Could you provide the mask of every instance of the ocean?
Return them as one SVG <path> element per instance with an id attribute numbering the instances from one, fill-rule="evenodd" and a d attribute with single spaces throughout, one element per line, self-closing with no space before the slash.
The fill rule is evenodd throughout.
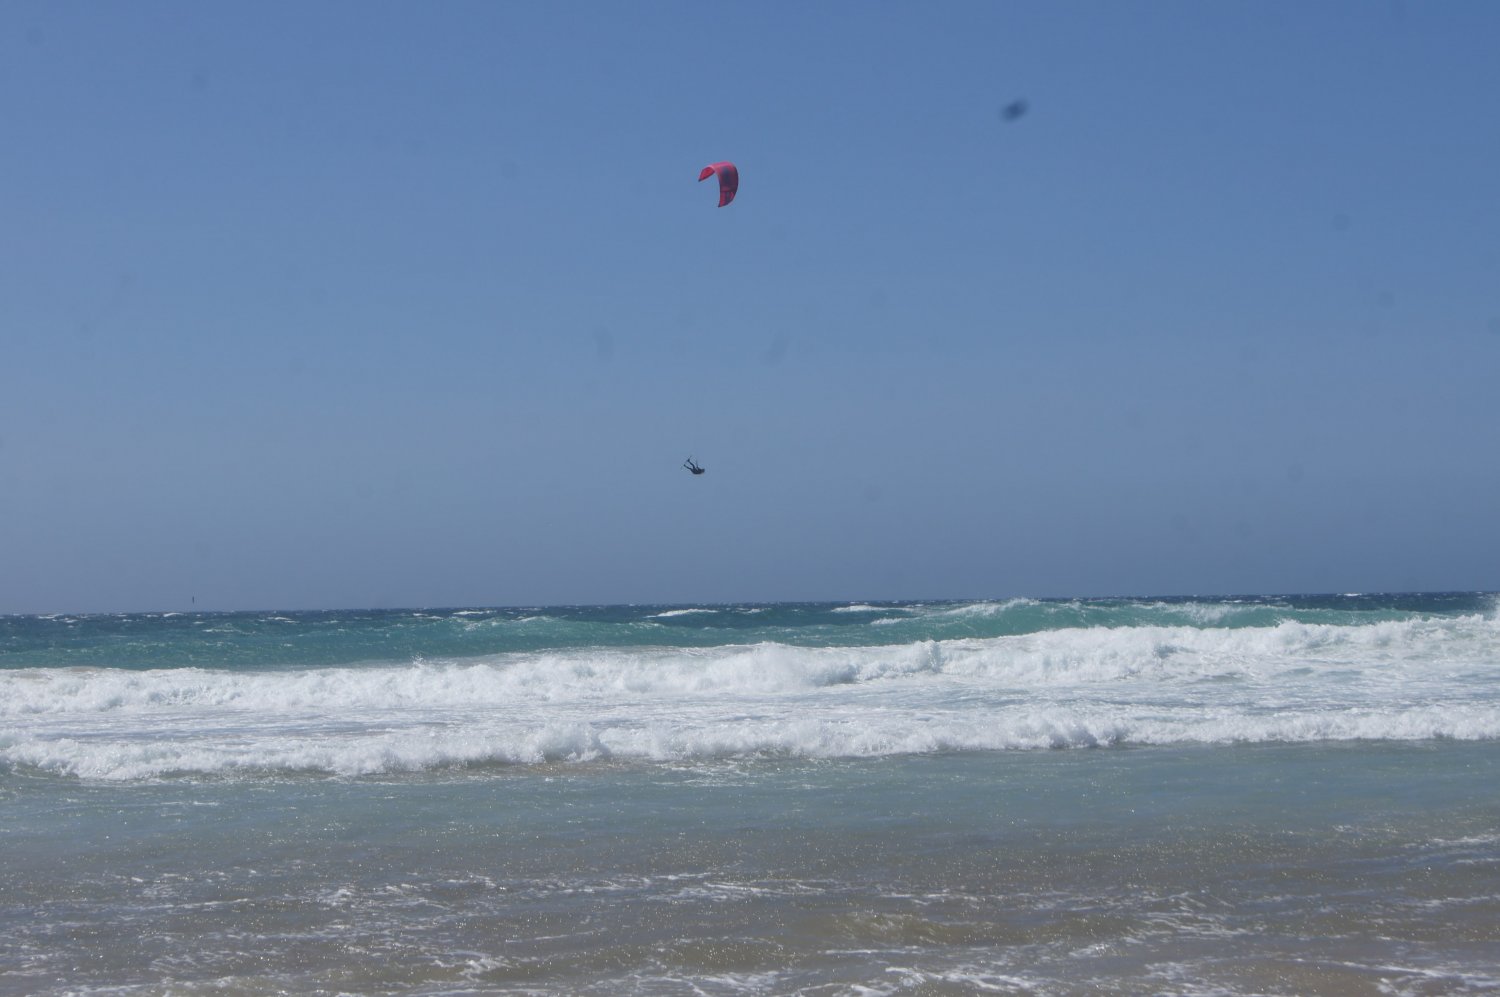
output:
<path id="1" fill-rule="evenodd" d="M 22 616 L 0 617 L 0 994 L 579 994 L 1048 994 L 1500 994 L 1500 625 L 1494 593 L 1384 595 Z"/>

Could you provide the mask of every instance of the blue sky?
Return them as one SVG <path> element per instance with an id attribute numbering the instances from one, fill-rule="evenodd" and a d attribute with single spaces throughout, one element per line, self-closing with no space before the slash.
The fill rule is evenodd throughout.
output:
<path id="1" fill-rule="evenodd" d="M 1500 5 L 1489 3 L 163 3 L 6 4 L 0 46 L 0 612 L 482 605 L 1500 588 L 1500 58 Z M 740 165 L 741 195 L 722 210 L 698 169 L 723 158 Z M 691 453 L 709 472 L 692 478 L 678 465 Z"/>

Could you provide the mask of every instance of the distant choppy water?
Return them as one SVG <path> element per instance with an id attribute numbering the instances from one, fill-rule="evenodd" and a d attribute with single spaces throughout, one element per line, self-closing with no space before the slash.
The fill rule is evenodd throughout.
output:
<path id="1" fill-rule="evenodd" d="M 1494 594 L 1257 598 L 0 617 L 0 993 L 659 993 L 1418 994 L 1500 992 L 1500 626 Z"/>

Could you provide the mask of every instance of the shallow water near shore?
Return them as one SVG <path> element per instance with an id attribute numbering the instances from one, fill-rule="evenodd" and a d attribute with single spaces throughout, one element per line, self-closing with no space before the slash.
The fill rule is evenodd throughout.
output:
<path id="1" fill-rule="evenodd" d="M 1492 991 L 1500 975 L 1500 744 L 1441 743 L 1156 748 L 915 756 L 874 761 L 761 761 L 679 769 L 613 764 L 520 774 L 466 773 L 447 779 L 205 781 L 54 787 L 45 780 L 9 781 L 4 794 L 6 862 L 0 988 L 11 993 L 971 993 L 1443 993 Z"/>

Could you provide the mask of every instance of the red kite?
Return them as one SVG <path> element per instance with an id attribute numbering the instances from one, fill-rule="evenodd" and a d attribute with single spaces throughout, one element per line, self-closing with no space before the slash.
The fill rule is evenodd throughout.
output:
<path id="1" fill-rule="evenodd" d="M 737 192 L 739 180 L 738 170 L 732 162 L 724 161 L 710 164 L 702 169 L 698 178 L 700 182 L 717 173 L 720 188 L 719 208 L 728 205 L 734 198 Z"/>

